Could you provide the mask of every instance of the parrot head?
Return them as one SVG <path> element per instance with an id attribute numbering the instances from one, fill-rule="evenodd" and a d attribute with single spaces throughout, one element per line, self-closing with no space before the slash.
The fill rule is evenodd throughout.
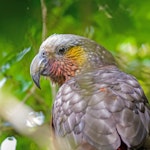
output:
<path id="1" fill-rule="evenodd" d="M 115 61 L 114 58 L 111 53 L 106 50 L 106 49 L 99 45 L 95 42 L 87 38 L 80 36 L 69 34 L 54 34 L 46 39 L 41 45 L 39 51 L 39 52 L 33 59 L 30 68 L 30 73 L 35 84 L 40 88 L 40 77 L 41 75 L 49 77 L 52 81 L 61 85 L 66 81 L 70 79 L 70 78 L 87 71 L 91 70 L 96 69 L 99 67 L 101 67 L 109 65 L 115 65 Z"/>

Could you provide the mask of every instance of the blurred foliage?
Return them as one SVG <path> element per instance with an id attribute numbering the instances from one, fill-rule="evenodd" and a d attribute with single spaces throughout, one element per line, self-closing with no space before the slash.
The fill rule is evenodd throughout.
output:
<path id="1" fill-rule="evenodd" d="M 149 36 L 150 34 L 150 1 L 148 0 L 143 1 L 139 0 L 72 0 L 44 0 L 47 8 L 47 21 L 46 19 L 47 31 L 46 36 L 56 33 L 68 33 L 77 34 L 88 37 L 96 41 L 112 52 L 116 58 L 122 70 L 137 77 L 145 92 L 146 96 L 150 99 L 150 40 Z M 40 90 L 34 87 L 30 75 L 29 70 L 30 64 L 33 58 L 38 51 L 38 49 L 42 41 L 42 17 L 41 4 L 39 0 L 16 0 L 10 1 L 6 0 L 1 2 L 0 9 L 0 54 L 0 88 L 3 88 L 10 93 L 16 96 L 21 101 L 33 108 L 36 111 L 42 111 L 45 116 L 45 124 L 49 123 L 52 106 L 52 98 L 50 85 L 48 81 L 42 79 L 41 85 L 42 89 Z M 5 138 L 12 135 L 15 136 L 18 141 L 17 149 L 22 149 L 38 150 L 37 145 L 35 144 L 29 139 L 15 132 L 12 127 L 4 125 L 7 122 L 2 119 L 0 121 L 0 142 Z"/>

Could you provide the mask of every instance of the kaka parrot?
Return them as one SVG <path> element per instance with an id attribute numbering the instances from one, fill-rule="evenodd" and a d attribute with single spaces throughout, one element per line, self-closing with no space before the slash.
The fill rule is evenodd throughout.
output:
<path id="1" fill-rule="evenodd" d="M 52 82 L 56 83 L 60 86 L 53 105 L 52 113 L 54 130 L 56 135 L 65 138 L 70 144 L 73 150 L 127 150 L 131 149 L 138 150 L 150 149 L 145 147 L 148 142 L 150 133 L 150 106 L 146 97 L 141 87 L 135 77 L 119 70 L 112 54 L 103 47 L 92 40 L 81 36 L 69 34 L 54 34 L 49 37 L 41 44 L 39 52 L 32 61 L 30 68 L 30 72 L 33 80 L 38 87 L 40 87 L 40 77 L 41 75 L 49 77 Z"/>

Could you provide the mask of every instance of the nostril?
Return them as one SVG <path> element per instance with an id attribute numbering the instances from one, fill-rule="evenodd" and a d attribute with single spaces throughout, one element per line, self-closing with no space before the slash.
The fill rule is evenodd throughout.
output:
<path id="1" fill-rule="evenodd" d="M 43 58 L 44 57 L 46 56 L 46 52 L 44 50 L 42 53 Z"/>
<path id="2" fill-rule="evenodd" d="M 40 53 L 41 57 L 47 57 L 49 53 L 49 52 L 43 49 Z"/>

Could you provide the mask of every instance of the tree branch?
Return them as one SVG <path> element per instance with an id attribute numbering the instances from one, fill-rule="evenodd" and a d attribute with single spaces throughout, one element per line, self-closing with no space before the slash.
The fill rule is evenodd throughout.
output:
<path id="1" fill-rule="evenodd" d="M 42 28 L 42 41 L 45 40 L 47 33 L 47 8 L 44 0 L 41 0 L 41 4 L 42 16 L 42 25 L 43 23 Z"/>
<path id="2" fill-rule="evenodd" d="M 47 31 L 47 8 L 44 0 L 41 0 L 41 4 L 42 16 L 42 25 L 43 23 L 42 28 L 42 41 L 46 39 Z M 52 99 L 55 99 L 56 93 L 57 89 L 56 91 L 56 85 L 51 83 L 50 81 L 50 85 L 52 94 Z"/>

